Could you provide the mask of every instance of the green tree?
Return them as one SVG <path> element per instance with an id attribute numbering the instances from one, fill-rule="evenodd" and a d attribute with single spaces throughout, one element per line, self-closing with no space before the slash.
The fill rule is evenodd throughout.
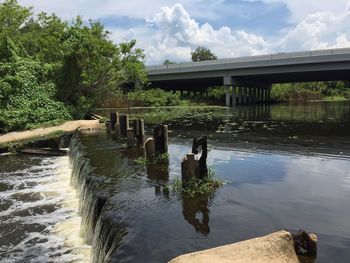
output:
<path id="1" fill-rule="evenodd" d="M 34 16 L 29 8 L 20 6 L 16 0 L 4 0 L 0 5 L 0 59 L 2 70 L 1 110 L 5 110 L 7 115 L 17 108 L 10 105 L 21 105 L 25 108 L 31 103 L 30 98 L 34 102 L 38 96 L 50 105 L 55 105 L 51 100 L 62 101 L 75 118 L 81 118 L 84 112 L 93 106 L 97 106 L 105 97 L 120 96 L 122 90 L 129 89 L 133 83 L 144 84 L 147 77 L 144 62 L 144 51 L 136 47 L 136 40 L 119 44 L 115 44 L 109 37 L 109 33 L 100 22 L 91 20 L 87 23 L 78 17 L 71 22 L 62 21 L 59 17 L 53 14 L 40 13 Z M 42 92 L 44 97 L 29 92 L 32 98 L 20 93 L 29 91 L 34 92 L 34 85 Z M 17 73 L 26 74 L 31 82 L 26 82 L 24 78 L 17 78 Z M 7 123 L 7 126 L 25 127 L 21 124 L 17 126 Z M 10 81 L 11 78 L 17 79 L 17 82 Z M 64 105 L 57 102 L 56 107 Z M 28 121 L 27 127 L 34 121 Z M 40 110 L 43 117 L 45 112 Z M 66 118 L 68 114 L 61 114 Z M 27 102 L 22 104 L 18 101 Z M 19 103 L 10 104 L 15 101 Z M 6 100 L 10 100 L 9 104 Z M 52 116 L 47 112 L 48 116 Z"/>
<path id="2" fill-rule="evenodd" d="M 0 121 L 2 126 L 0 129 L 3 131 L 8 131 L 32 128 L 37 126 L 55 124 L 71 118 L 63 103 L 55 101 L 55 86 L 53 82 L 46 81 L 47 68 L 49 65 L 39 63 L 29 57 L 21 57 L 21 48 L 17 47 L 11 39 L 7 38 L 2 40 L 1 47 L 2 51 L 0 58 Z"/>
<path id="3" fill-rule="evenodd" d="M 164 65 L 176 64 L 176 62 L 173 62 L 168 59 L 167 59 L 163 62 L 163 66 Z"/>
<path id="4" fill-rule="evenodd" d="M 18 4 L 17 0 L 6 0 L 0 4 L 0 38 L 6 37 L 10 37 L 16 41 L 16 37 L 20 34 L 20 29 L 23 24 L 29 19 L 32 14 L 31 12 L 31 8 L 23 7 Z"/>
<path id="5" fill-rule="evenodd" d="M 204 47 L 197 47 L 195 51 L 193 52 L 191 52 L 192 61 L 196 62 L 197 61 L 214 60 L 218 59 L 216 58 L 218 57 L 214 54 L 208 49 Z"/>
<path id="6" fill-rule="evenodd" d="M 68 29 L 68 23 L 63 21 L 54 14 L 50 15 L 44 13 L 40 13 L 34 18 L 29 19 L 20 29 L 21 37 L 20 35 L 19 40 L 22 44 L 30 56 L 31 56 L 39 61 L 44 61 L 47 63 L 61 63 L 62 59 L 62 47 L 61 45 L 64 34 Z"/>

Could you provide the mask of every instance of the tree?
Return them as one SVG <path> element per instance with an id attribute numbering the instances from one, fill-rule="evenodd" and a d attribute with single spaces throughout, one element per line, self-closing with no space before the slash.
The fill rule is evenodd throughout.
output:
<path id="1" fill-rule="evenodd" d="M 15 37 L 20 33 L 20 28 L 29 18 L 32 14 L 30 8 L 23 7 L 18 4 L 17 0 L 6 0 L 2 3 L 0 3 L 0 37 L 10 37 L 16 41 Z"/>
<path id="2" fill-rule="evenodd" d="M 196 62 L 197 61 L 214 60 L 218 59 L 217 58 L 215 54 L 214 54 L 208 49 L 204 47 L 197 47 L 195 51 L 193 52 L 191 52 L 192 61 Z"/>
<path id="3" fill-rule="evenodd" d="M 0 127 L 1 132 L 22 129 L 32 128 L 38 126 L 55 124 L 71 118 L 67 109 L 63 103 L 55 101 L 55 85 L 52 81 L 48 81 L 46 76 L 49 65 L 40 63 L 25 55 L 15 44 L 10 38 L 5 38 L 0 44 L 2 51 L 0 55 Z"/>
<path id="4" fill-rule="evenodd" d="M 167 59 L 163 62 L 163 66 L 164 65 L 176 64 L 176 62 L 173 62 L 168 59 Z"/>
<path id="5" fill-rule="evenodd" d="M 116 96 L 120 90 L 124 90 L 131 83 L 145 83 L 147 76 L 144 63 L 144 51 L 136 47 L 136 40 L 119 44 L 115 44 L 110 38 L 109 33 L 99 21 L 84 21 L 79 16 L 71 22 L 67 22 L 52 14 L 40 13 L 36 15 L 32 15 L 32 9 L 19 5 L 17 0 L 5 0 L 0 2 L 0 111 L 5 110 L 5 114 L 0 113 L 0 126 L 6 124 L 7 129 L 28 128 L 30 124 L 35 124 L 37 119 L 42 119 L 37 123 L 44 123 L 50 119 L 57 119 L 53 114 L 55 108 L 62 119 L 70 118 L 67 108 L 74 117 L 79 118 L 92 106 L 96 106 L 107 97 Z M 33 110 L 41 113 L 40 118 L 29 118 Z M 49 111 L 41 108 L 39 98 L 43 102 L 47 102 Z M 27 109 L 28 118 L 20 117 L 25 115 L 19 108 Z M 8 120 L 14 121 L 18 120 L 18 124 L 10 124 Z M 28 123 L 23 126 L 24 120 Z M 7 119 L 3 120 L 4 115 Z"/>

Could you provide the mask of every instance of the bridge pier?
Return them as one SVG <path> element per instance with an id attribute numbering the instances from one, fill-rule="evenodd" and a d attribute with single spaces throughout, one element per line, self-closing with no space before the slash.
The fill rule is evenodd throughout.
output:
<path id="1" fill-rule="evenodd" d="M 248 103 L 248 89 L 249 88 L 245 87 L 243 89 L 243 103 L 241 104 L 247 105 Z"/>
<path id="2" fill-rule="evenodd" d="M 238 87 L 238 96 L 237 94 L 238 98 L 238 105 L 242 105 L 242 87 Z"/>
<path id="3" fill-rule="evenodd" d="M 236 90 L 236 86 L 232 86 L 232 107 L 236 107 L 237 103 L 237 97 Z"/>
<path id="4" fill-rule="evenodd" d="M 223 78 L 223 82 L 226 89 L 225 92 L 225 99 L 226 99 L 225 103 L 227 107 L 234 107 L 238 105 L 261 104 L 269 103 L 271 94 L 271 84 L 255 82 L 246 80 L 238 79 L 231 77 L 227 76 Z"/>
<path id="5" fill-rule="evenodd" d="M 230 86 L 226 86 L 226 107 L 230 107 Z"/>

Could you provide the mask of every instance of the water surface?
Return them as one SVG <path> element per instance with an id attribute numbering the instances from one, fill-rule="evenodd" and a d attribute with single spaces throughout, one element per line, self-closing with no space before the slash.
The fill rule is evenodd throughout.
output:
<path id="1" fill-rule="evenodd" d="M 141 164 L 135 160 L 145 155 L 143 149 L 127 149 L 125 140 L 116 140 L 113 135 L 104 132 L 78 135 L 72 139 L 71 148 L 72 173 L 71 184 L 77 189 L 79 199 L 74 206 L 65 206 L 67 198 L 75 199 L 72 191 L 60 192 L 56 177 L 58 166 L 67 165 L 68 157 L 43 158 L 26 156 L 0 156 L 0 199 L 1 241 L 0 259 L 5 262 L 69 262 L 74 255 L 81 258 L 82 252 L 75 253 L 63 243 L 68 226 L 61 226 L 61 235 L 55 234 L 53 230 L 68 218 L 75 218 L 78 209 L 81 217 L 82 229 L 71 235 L 76 238 L 80 234 L 92 247 L 91 262 L 165 262 L 181 254 L 224 245 L 284 229 L 294 232 L 301 229 L 316 233 L 319 238 L 317 262 L 348 262 L 350 258 L 350 113 L 349 103 L 311 103 L 304 105 L 283 105 L 244 107 L 234 109 L 222 108 L 171 108 L 147 110 L 143 109 L 128 111 L 132 118 L 141 117 L 145 119 L 147 134 L 151 134 L 153 123 L 169 124 L 170 156 L 169 164 L 160 166 Z M 171 191 L 168 195 L 163 189 L 181 176 L 180 161 L 190 151 L 193 136 L 208 135 L 209 150 L 208 164 L 215 170 L 216 176 L 227 183 L 213 194 L 196 198 L 188 198 Z M 74 243 L 78 249 L 85 245 Z M 70 225 L 70 229 L 75 229 L 78 225 Z"/>
<path id="2" fill-rule="evenodd" d="M 311 103 L 304 105 L 284 105 L 245 107 L 236 109 L 212 108 L 138 110 L 129 112 L 133 116 L 144 117 L 147 122 L 162 122 L 169 125 L 170 133 L 170 163 L 166 170 L 149 166 L 139 165 L 132 160 L 144 154 L 136 150 L 126 150 L 105 134 L 83 137 L 82 142 L 86 147 L 87 155 L 94 169 L 94 177 L 103 176 L 103 183 L 102 189 L 109 189 L 107 203 L 101 217 L 118 226 L 123 235 L 119 242 L 116 250 L 107 256 L 114 262 L 165 262 L 172 258 L 181 254 L 222 245 L 266 234 L 283 229 L 294 232 L 301 229 L 316 233 L 319 238 L 319 251 L 317 262 L 347 262 L 350 258 L 350 203 L 350 124 L 348 103 Z M 215 170 L 217 176 L 227 183 L 213 195 L 198 199 L 184 198 L 174 193 L 169 195 L 162 193 L 163 186 L 180 177 L 180 163 L 185 154 L 190 151 L 192 137 L 202 135 L 208 135 L 210 150 L 207 163 Z"/>

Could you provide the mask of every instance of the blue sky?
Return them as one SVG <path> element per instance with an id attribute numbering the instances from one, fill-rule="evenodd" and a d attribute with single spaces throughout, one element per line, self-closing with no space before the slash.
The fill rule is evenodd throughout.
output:
<path id="1" fill-rule="evenodd" d="M 90 18 L 101 20 L 112 34 L 111 37 L 116 43 L 136 38 L 139 47 L 145 50 L 147 64 L 156 64 L 168 59 L 176 61 L 190 61 L 190 53 L 198 46 L 204 46 L 210 48 L 219 58 L 305 50 L 350 47 L 350 0 L 344 0 L 211 0 L 126 0 L 62 0 L 58 1 L 36 0 L 19 0 L 22 5 L 34 6 L 36 12 L 43 11 L 56 14 L 68 20 L 79 14 L 86 20 Z"/>

